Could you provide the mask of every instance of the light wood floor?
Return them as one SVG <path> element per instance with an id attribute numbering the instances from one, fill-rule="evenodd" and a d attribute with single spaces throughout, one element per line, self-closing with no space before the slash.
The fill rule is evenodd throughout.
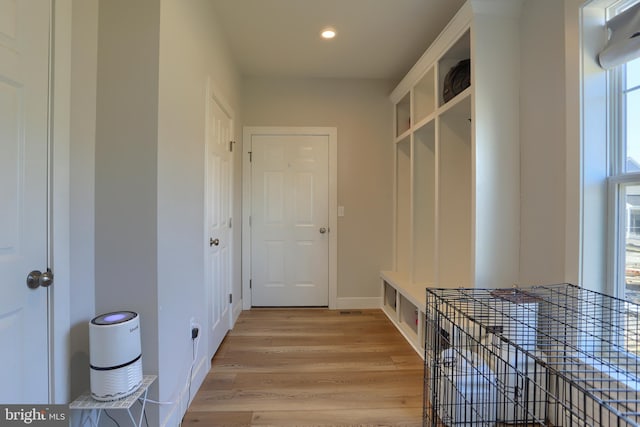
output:
<path id="1" fill-rule="evenodd" d="M 419 357 L 380 310 L 331 311 L 320 309 L 254 309 L 242 313 L 233 331 L 228 334 L 212 362 L 212 368 L 184 418 L 183 426 L 421 426 L 423 364 Z"/>

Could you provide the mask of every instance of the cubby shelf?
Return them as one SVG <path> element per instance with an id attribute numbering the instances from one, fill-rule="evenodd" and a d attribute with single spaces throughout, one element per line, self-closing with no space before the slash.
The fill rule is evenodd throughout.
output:
<path id="1" fill-rule="evenodd" d="M 518 240 L 519 221 L 518 66 L 519 51 L 517 31 L 521 2 L 512 0 L 468 0 L 391 94 L 390 98 L 394 106 L 395 181 L 394 204 L 394 271 L 382 271 L 380 275 L 384 297 L 383 309 L 419 354 L 423 355 L 424 337 L 425 287 L 430 286 L 444 288 L 471 287 L 509 287 L 518 280 L 519 245 Z M 444 78 L 451 68 L 466 58 L 471 62 L 470 85 L 445 103 L 442 93 Z"/>
<path id="2" fill-rule="evenodd" d="M 426 295 L 425 290 L 426 284 L 423 285 L 410 281 L 406 275 L 393 271 L 382 271 L 380 274 L 384 295 L 384 299 L 382 308 L 385 313 L 398 328 L 402 334 L 413 347 L 420 356 L 424 358 L 424 318 L 426 299 Z"/>

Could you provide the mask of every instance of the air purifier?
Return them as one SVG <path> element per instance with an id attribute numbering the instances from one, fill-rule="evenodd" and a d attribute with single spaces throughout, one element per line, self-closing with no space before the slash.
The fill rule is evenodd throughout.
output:
<path id="1" fill-rule="evenodd" d="M 92 319 L 89 324 L 90 352 L 90 381 L 91 395 L 95 400 L 104 401 L 112 401 L 128 396 L 137 390 L 141 384 L 143 379 L 139 315 L 131 311 L 118 311 L 100 315 Z"/>

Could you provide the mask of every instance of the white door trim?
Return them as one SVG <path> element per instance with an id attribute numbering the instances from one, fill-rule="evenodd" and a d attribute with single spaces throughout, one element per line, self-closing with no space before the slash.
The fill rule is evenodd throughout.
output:
<path id="1" fill-rule="evenodd" d="M 49 175 L 51 228 L 49 232 L 50 260 L 55 277 L 54 284 L 49 290 L 49 394 L 50 403 L 63 404 L 70 401 L 70 360 L 69 333 L 71 329 L 70 308 L 70 200 L 69 192 L 70 184 L 70 162 L 69 158 L 70 142 L 71 49 L 71 28 L 72 0 L 54 0 L 52 10 L 52 49 L 50 63 L 52 77 L 50 90 L 54 93 L 50 102 L 50 110 L 54 113 L 50 117 L 50 139 L 49 144 L 51 169 Z"/>
<path id="2" fill-rule="evenodd" d="M 250 221 L 252 188 L 251 187 L 251 174 L 250 153 L 252 149 L 251 141 L 254 135 L 314 135 L 327 136 L 329 140 L 329 243 L 329 308 L 335 310 L 337 297 L 337 246 L 338 238 L 337 215 L 337 128 L 331 127 L 243 127 L 243 197 L 242 270 L 243 309 L 248 310 L 252 307 L 250 286 L 251 272 L 251 232 Z"/>

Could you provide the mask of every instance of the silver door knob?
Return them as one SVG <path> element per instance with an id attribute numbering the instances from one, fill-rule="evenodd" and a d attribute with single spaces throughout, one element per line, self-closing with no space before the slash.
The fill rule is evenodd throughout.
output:
<path id="1" fill-rule="evenodd" d="M 40 286 L 44 287 L 48 287 L 53 284 L 54 278 L 54 276 L 50 269 L 46 270 L 48 271 L 42 273 L 40 277 L 39 282 Z"/>
<path id="2" fill-rule="evenodd" d="M 328 230 L 324 227 L 321 227 L 319 230 L 319 231 L 321 234 L 325 234 L 327 231 Z"/>
<path id="3" fill-rule="evenodd" d="M 216 239 L 210 238 L 209 245 L 211 246 L 209 247 L 214 246 L 218 246 L 219 244 L 219 240 L 217 237 Z"/>
<path id="4" fill-rule="evenodd" d="M 29 273 L 27 277 L 26 282 L 27 286 L 31 289 L 35 289 L 41 286 L 44 287 L 48 287 L 53 284 L 54 276 L 50 269 L 46 269 L 48 270 L 44 273 L 38 270 L 34 270 Z"/>

